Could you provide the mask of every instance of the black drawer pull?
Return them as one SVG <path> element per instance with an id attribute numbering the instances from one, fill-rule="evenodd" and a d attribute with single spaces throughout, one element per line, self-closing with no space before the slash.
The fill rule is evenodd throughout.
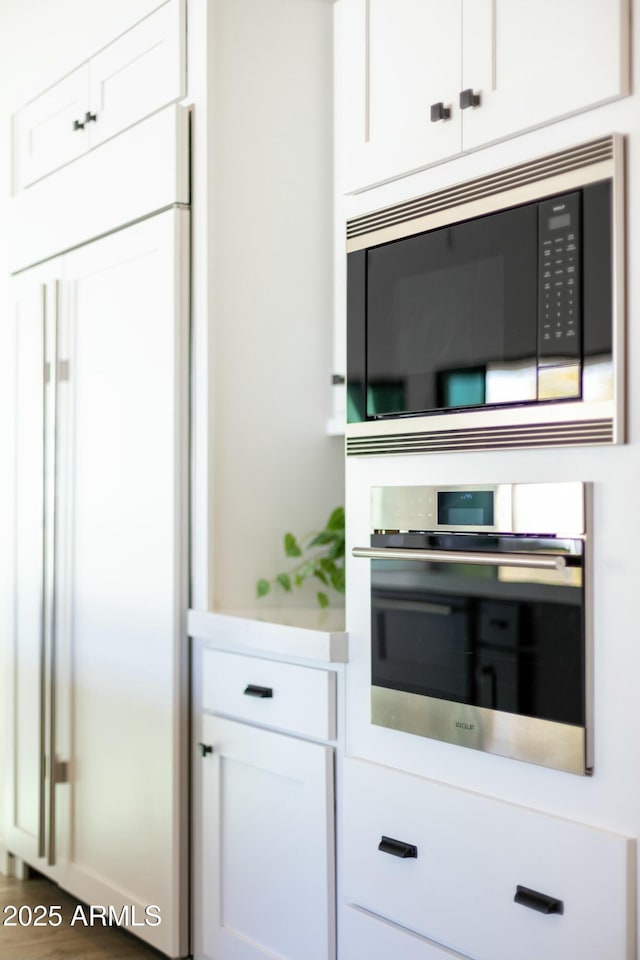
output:
<path id="1" fill-rule="evenodd" d="M 273 698 L 273 690 L 272 688 L 248 684 L 244 691 L 244 695 L 260 698 Z"/>
<path id="2" fill-rule="evenodd" d="M 395 839 L 383 835 L 377 849 L 380 851 L 400 858 L 417 858 L 417 846 L 412 844 Z"/>
<path id="3" fill-rule="evenodd" d="M 514 897 L 514 902 L 529 908 L 545 914 L 564 914 L 564 906 L 563 901 L 553 897 L 525 887 L 518 884 L 516 889 L 516 893 Z"/>
<path id="4" fill-rule="evenodd" d="M 202 742 L 198 742 L 197 746 L 200 754 L 203 758 L 208 755 L 213 753 L 213 747 L 210 745 Z"/>

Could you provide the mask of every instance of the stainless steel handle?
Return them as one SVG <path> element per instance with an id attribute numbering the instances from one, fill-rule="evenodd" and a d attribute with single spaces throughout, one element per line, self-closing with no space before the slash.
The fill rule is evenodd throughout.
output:
<path id="1" fill-rule="evenodd" d="M 60 284 L 56 279 L 53 292 L 54 310 L 53 355 L 51 367 L 53 382 L 53 412 L 51 421 L 53 425 L 52 446 L 52 466 L 51 473 L 53 490 L 51 501 L 53 505 L 50 547 L 51 552 L 50 641 L 49 666 L 49 767 L 48 773 L 49 812 L 47 855 L 48 865 L 55 865 L 56 854 L 55 791 L 58 766 L 56 754 L 56 723 L 57 637 L 57 562 L 58 525 L 57 506 L 58 464 L 58 452 L 59 350 Z"/>
<path id="2" fill-rule="evenodd" d="M 41 284 L 41 312 L 42 376 L 42 492 L 41 592 L 39 655 L 40 676 L 39 681 L 39 781 L 37 854 L 40 858 L 45 856 L 46 804 L 46 750 L 45 746 L 46 734 L 46 630 L 47 540 L 48 535 L 47 518 L 48 514 L 47 503 L 47 385 L 50 375 L 50 366 L 47 362 L 46 352 L 47 334 L 46 284 Z"/>
<path id="3" fill-rule="evenodd" d="M 352 556 L 370 559 L 401 560 L 413 560 L 427 562 L 452 563 L 470 563 L 487 566 L 508 566 L 522 568 L 560 570 L 566 567 L 566 559 L 561 556 L 539 555 L 520 553 L 489 553 L 465 551 L 451 551 L 428 549 L 355 547 L 352 551 Z"/>

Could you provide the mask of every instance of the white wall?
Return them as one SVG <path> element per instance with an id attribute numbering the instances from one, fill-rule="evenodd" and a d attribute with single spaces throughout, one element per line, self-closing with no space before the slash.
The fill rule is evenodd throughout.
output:
<path id="1" fill-rule="evenodd" d="M 343 441 L 322 435 L 331 412 L 332 316 L 332 4 L 327 0 L 210 0 L 214 54 L 211 109 L 215 120 L 212 164 L 214 219 L 214 251 L 209 263 L 212 271 L 214 350 L 214 606 L 231 608 L 255 606 L 255 579 L 272 576 L 288 565 L 280 545 L 286 530 L 301 534 L 323 525 L 333 507 L 343 503 Z M 308 602 L 309 594 L 289 598 L 294 603 Z"/>

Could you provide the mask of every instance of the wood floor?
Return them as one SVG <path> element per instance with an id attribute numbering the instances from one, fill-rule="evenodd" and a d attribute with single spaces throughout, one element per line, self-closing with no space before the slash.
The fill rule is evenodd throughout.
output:
<path id="1" fill-rule="evenodd" d="M 135 937 L 115 928 L 97 926 L 85 927 L 78 923 L 69 926 L 78 902 L 41 876 L 24 881 L 0 875 L 0 960 L 166 960 L 163 956 L 145 945 Z M 4 909 L 10 905 L 31 907 L 56 905 L 61 907 L 63 920 L 59 926 L 6 926 L 14 911 Z M 29 920 L 29 911 L 23 910 L 23 920 Z"/>

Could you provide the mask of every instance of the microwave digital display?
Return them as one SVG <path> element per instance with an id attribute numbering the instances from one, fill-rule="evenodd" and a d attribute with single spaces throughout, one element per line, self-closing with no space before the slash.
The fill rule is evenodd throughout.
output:
<path id="1" fill-rule="evenodd" d="M 561 214 L 551 217 L 548 222 L 548 229 L 551 230 L 559 229 L 565 227 L 570 226 L 571 222 L 571 217 L 569 213 Z"/>

